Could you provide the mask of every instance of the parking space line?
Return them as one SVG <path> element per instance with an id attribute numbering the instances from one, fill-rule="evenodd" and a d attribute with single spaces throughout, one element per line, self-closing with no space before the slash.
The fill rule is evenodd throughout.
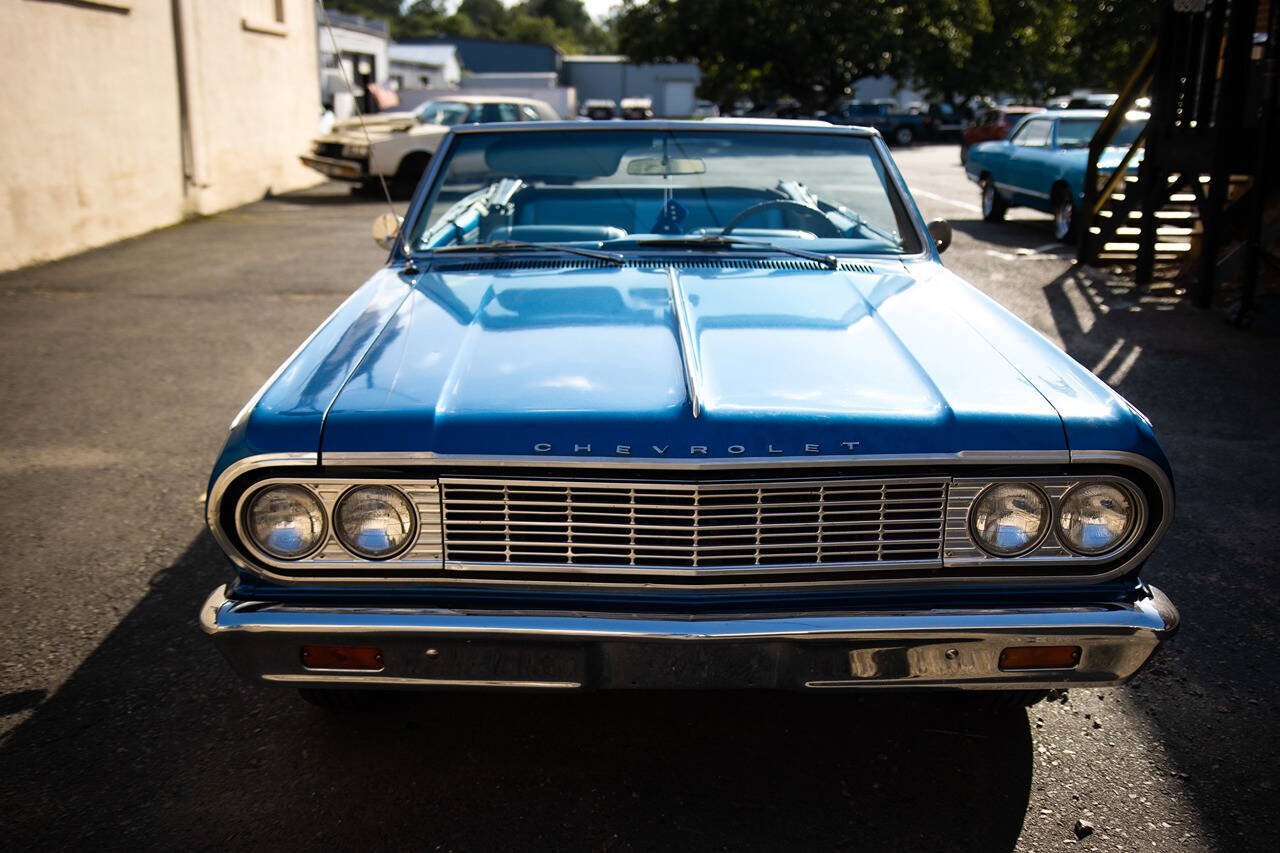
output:
<path id="1" fill-rule="evenodd" d="M 914 188 L 911 190 L 914 195 L 921 196 L 949 204 L 958 208 L 977 213 L 981 213 L 981 208 L 976 205 L 951 199 L 947 197 L 925 190 Z"/>

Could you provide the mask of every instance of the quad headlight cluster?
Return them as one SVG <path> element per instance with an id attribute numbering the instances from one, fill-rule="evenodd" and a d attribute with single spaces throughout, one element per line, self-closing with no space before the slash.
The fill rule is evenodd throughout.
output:
<path id="1" fill-rule="evenodd" d="M 1062 494 L 1055 507 L 1043 489 L 1031 482 L 1001 482 L 990 485 L 976 497 L 969 515 L 970 536 L 981 549 L 995 557 L 1014 557 L 1029 553 L 1041 545 L 1052 530 L 1063 547 L 1079 556 L 1094 557 L 1104 555 L 1128 540 L 1138 520 L 1138 501 L 1128 488 L 1112 481 L 1086 481 L 1073 485 Z"/>
<path id="2" fill-rule="evenodd" d="M 349 552 L 357 557 L 370 560 L 385 560 L 400 554 L 413 542 L 417 531 L 417 513 L 410 499 L 398 489 L 383 485 L 357 485 L 344 492 L 334 506 L 332 524 L 338 542 Z M 319 497 L 308 488 L 298 485 L 272 485 L 251 496 L 245 510 L 245 530 L 255 546 L 267 555 L 282 560 L 298 560 L 314 554 L 328 539 L 330 520 Z"/>

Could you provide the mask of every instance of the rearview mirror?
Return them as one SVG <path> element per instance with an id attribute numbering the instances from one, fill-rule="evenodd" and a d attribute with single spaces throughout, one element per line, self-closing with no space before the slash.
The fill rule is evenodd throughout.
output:
<path id="1" fill-rule="evenodd" d="M 627 173 L 631 175 L 652 176 L 692 175 L 704 174 L 706 170 L 705 161 L 699 158 L 683 158 L 641 157 L 631 160 L 627 165 Z"/>
<path id="2" fill-rule="evenodd" d="M 936 250 L 940 253 L 945 252 L 951 243 L 953 235 L 953 231 L 952 227 L 948 221 L 944 219 L 939 218 L 931 220 L 927 224 L 927 229 L 934 242 Z"/>
<path id="3" fill-rule="evenodd" d="M 389 212 L 381 215 L 375 219 L 372 228 L 372 237 L 377 244 L 384 249 L 390 250 L 396 241 L 403 218 Z"/>

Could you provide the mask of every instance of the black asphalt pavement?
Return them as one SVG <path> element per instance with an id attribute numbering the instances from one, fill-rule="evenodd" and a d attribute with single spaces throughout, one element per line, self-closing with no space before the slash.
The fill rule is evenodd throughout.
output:
<path id="1" fill-rule="evenodd" d="M 1280 340 L 1265 322 L 1244 333 L 1164 292 L 1149 295 L 1072 266 L 1070 251 L 1052 244 L 1047 216 L 1021 213 L 1002 225 L 983 224 L 952 146 L 901 150 L 897 158 L 926 215 L 950 218 L 957 236 L 944 261 L 1101 375 L 1153 419 L 1175 465 L 1179 502 L 1175 524 L 1145 571 L 1180 606 L 1184 628 L 1153 666 L 1124 688 L 1079 691 L 1029 709 L 990 713 L 956 702 L 758 693 L 613 693 L 561 696 L 423 694 L 354 720 L 335 720 L 284 690 L 238 681 L 196 626 L 197 607 L 230 573 L 201 521 L 207 474 L 233 415 L 266 377 L 382 260 L 368 227 L 385 206 L 333 186 L 262 202 L 47 265 L 0 276 L 0 447 L 0 847 L 11 850 L 54 848 L 303 848 L 819 850 L 1277 850 L 1278 690 L 1276 525 L 1280 515 L 1280 407 L 1275 392 Z"/>

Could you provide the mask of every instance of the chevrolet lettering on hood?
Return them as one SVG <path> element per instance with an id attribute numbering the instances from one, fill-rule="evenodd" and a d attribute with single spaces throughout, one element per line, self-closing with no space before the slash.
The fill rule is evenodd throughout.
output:
<path id="1" fill-rule="evenodd" d="M 882 140 L 873 130 L 814 122 L 646 121 L 461 124 L 445 131 L 401 223 L 389 214 L 376 231 L 389 257 L 288 359 L 237 416 L 208 483 L 207 522 L 237 578 L 209 595 L 199 622 L 236 669 L 255 680 L 298 688 L 311 703 L 358 710 L 375 689 L 566 690 L 626 688 L 963 689 L 1030 703 L 1056 689 L 1123 684 L 1178 627 L 1178 610 L 1143 574 L 1174 515 L 1171 470 L 1148 420 L 1093 374 L 940 263 L 950 228 L 923 221 Z"/>
<path id="2" fill-rule="evenodd" d="M 820 454 L 824 452 L 821 445 L 813 443 L 805 443 L 792 450 L 768 445 L 758 453 L 749 453 L 747 446 L 740 444 L 731 444 L 723 448 L 725 454 L 732 456 L 751 455 L 782 455 L 788 453 Z M 671 445 L 650 445 L 641 449 L 628 444 L 616 444 L 601 449 L 605 452 L 620 456 L 645 455 L 663 457 L 673 453 L 683 453 L 684 447 L 675 448 Z M 563 448 L 566 452 L 570 451 L 574 454 L 593 454 L 592 444 L 574 443 Z M 553 454 L 559 449 L 550 442 L 540 442 L 533 445 L 533 452 L 541 454 Z M 706 445 L 689 445 L 688 456 L 706 456 L 711 452 Z M 839 442 L 840 449 L 844 452 L 854 452 L 857 448 L 860 442 L 851 441 Z"/>

